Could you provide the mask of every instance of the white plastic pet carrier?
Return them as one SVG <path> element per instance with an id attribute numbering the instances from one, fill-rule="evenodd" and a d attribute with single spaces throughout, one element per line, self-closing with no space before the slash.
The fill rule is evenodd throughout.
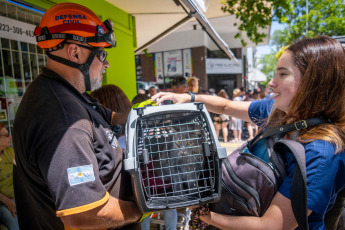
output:
<path id="1" fill-rule="evenodd" d="M 128 116 L 126 129 L 127 149 L 125 154 L 124 165 L 125 169 L 131 173 L 134 191 L 139 208 L 144 212 L 177 208 L 218 201 L 221 193 L 221 159 L 226 157 L 226 149 L 220 147 L 212 121 L 203 103 L 189 103 L 175 105 L 153 106 L 133 109 Z"/>

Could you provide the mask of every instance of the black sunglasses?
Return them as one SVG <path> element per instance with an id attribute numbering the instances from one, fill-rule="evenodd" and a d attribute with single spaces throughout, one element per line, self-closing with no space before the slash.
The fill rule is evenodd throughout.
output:
<path id="1" fill-rule="evenodd" d="M 67 44 L 74 44 L 80 47 L 85 48 L 89 50 L 94 50 L 94 49 L 97 51 L 97 55 L 100 61 L 104 63 L 108 54 L 106 51 L 97 49 L 97 48 L 86 46 L 79 44 L 75 43 L 65 42 Z"/>

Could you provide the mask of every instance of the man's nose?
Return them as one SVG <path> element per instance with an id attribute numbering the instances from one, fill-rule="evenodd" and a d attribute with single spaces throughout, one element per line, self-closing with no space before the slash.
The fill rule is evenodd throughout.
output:
<path id="1" fill-rule="evenodd" d="M 109 62 L 106 60 L 108 59 L 106 59 L 103 64 L 105 68 L 109 68 L 110 66 Z"/>

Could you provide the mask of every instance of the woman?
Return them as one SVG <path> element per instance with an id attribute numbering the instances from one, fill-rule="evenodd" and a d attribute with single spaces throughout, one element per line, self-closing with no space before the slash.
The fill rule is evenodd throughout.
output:
<path id="1" fill-rule="evenodd" d="M 199 92 L 199 84 L 198 86 L 199 79 L 196 77 L 192 76 L 192 77 L 187 78 L 187 84 L 188 92 L 197 93 Z"/>
<path id="2" fill-rule="evenodd" d="M 210 111 L 218 113 L 225 113 L 248 121 L 252 121 L 265 127 L 274 127 L 281 124 L 288 124 L 315 117 L 323 117 L 329 119 L 333 124 L 322 124 L 287 134 L 284 138 L 296 139 L 304 145 L 306 156 L 308 212 L 308 223 L 310 229 L 325 229 L 324 215 L 333 205 L 338 192 L 345 187 L 345 154 L 343 150 L 345 146 L 345 52 L 343 47 L 336 41 L 326 36 L 322 36 L 312 39 L 304 39 L 290 46 L 281 57 L 278 62 L 275 76 L 270 80 L 269 87 L 273 90 L 274 103 L 272 108 L 273 100 L 264 100 L 249 102 L 236 102 L 223 99 L 214 100 L 214 96 L 196 95 L 195 100 L 199 102 L 204 102 Z M 265 214 L 261 217 L 244 217 L 222 215 L 214 212 L 199 218 L 203 221 L 222 229 L 293 229 L 298 226 L 290 203 L 290 189 L 292 176 L 296 163 L 290 152 L 284 155 L 287 168 L 287 175 Z M 190 100 L 190 95 L 175 95 L 163 93 L 156 95 L 153 99 L 160 97 L 160 100 L 170 99 L 177 103 L 182 103 Z"/>
<path id="3" fill-rule="evenodd" d="M 12 138 L 8 131 L 3 123 L 0 123 L 0 223 L 6 226 L 8 230 L 18 230 L 19 226 L 17 216 L 16 205 L 14 200 L 13 179 L 13 165 L 14 151 L 10 146 Z"/>
<path id="4" fill-rule="evenodd" d="M 242 140 L 242 120 L 238 118 L 234 117 L 232 117 L 231 128 L 232 131 L 233 129 L 234 142 L 241 142 Z M 237 88 L 236 87 L 233 91 L 233 101 L 243 101 L 243 99 L 241 96 L 241 90 Z"/>
<path id="5" fill-rule="evenodd" d="M 122 89 L 115 85 L 109 84 L 110 85 L 105 85 L 98 89 L 90 93 L 90 96 L 96 99 L 100 104 L 114 112 L 119 113 L 124 113 L 129 111 L 132 105 L 132 104 L 126 95 L 122 90 Z M 122 127 L 122 132 L 120 137 L 118 141 L 122 149 L 126 149 L 125 134 L 125 127 Z"/>
<path id="6" fill-rule="evenodd" d="M 219 138 L 219 134 L 221 128 L 222 130 L 222 131 L 224 142 L 228 142 L 228 132 L 229 116 L 225 114 L 214 114 L 213 117 L 213 121 L 216 132 L 217 137 Z M 223 89 L 219 91 L 218 96 L 224 98 L 228 99 L 228 96 L 225 90 Z"/>

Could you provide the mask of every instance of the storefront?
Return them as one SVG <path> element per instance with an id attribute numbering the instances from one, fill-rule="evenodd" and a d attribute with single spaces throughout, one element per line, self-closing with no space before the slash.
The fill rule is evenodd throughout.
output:
<path id="1" fill-rule="evenodd" d="M 32 10 L 26 9 L 14 4 L 0 0 L 0 70 L 0 121 L 6 124 L 11 129 L 17 108 L 28 84 L 37 76 L 41 67 L 45 65 L 47 60 L 43 50 L 35 45 L 35 39 L 33 33 L 36 24 L 38 24 L 43 14 Z"/>
<path id="2" fill-rule="evenodd" d="M 43 50 L 36 46 L 36 42 L 33 33 L 35 26 L 38 25 L 43 14 L 46 9 L 54 4 L 39 0 L 32 0 L 25 4 L 10 1 L 0 0 L 0 121 L 6 124 L 11 132 L 11 130 L 16 112 L 22 97 L 27 87 L 34 78 L 38 75 L 41 67 L 47 65 L 47 59 Z M 109 55 L 107 59 L 111 66 L 107 70 L 103 80 L 103 84 L 116 84 L 124 90 L 129 98 L 135 97 L 136 93 L 135 62 L 134 57 L 134 50 L 136 46 L 135 21 L 133 17 L 127 13 L 106 2 L 90 1 L 84 3 L 84 1 L 78 1 L 93 10 L 103 20 L 108 19 L 113 20 L 116 39 L 118 47 L 108 50 Z M 54 1 L 58 3 L 63 1 Z"/>

